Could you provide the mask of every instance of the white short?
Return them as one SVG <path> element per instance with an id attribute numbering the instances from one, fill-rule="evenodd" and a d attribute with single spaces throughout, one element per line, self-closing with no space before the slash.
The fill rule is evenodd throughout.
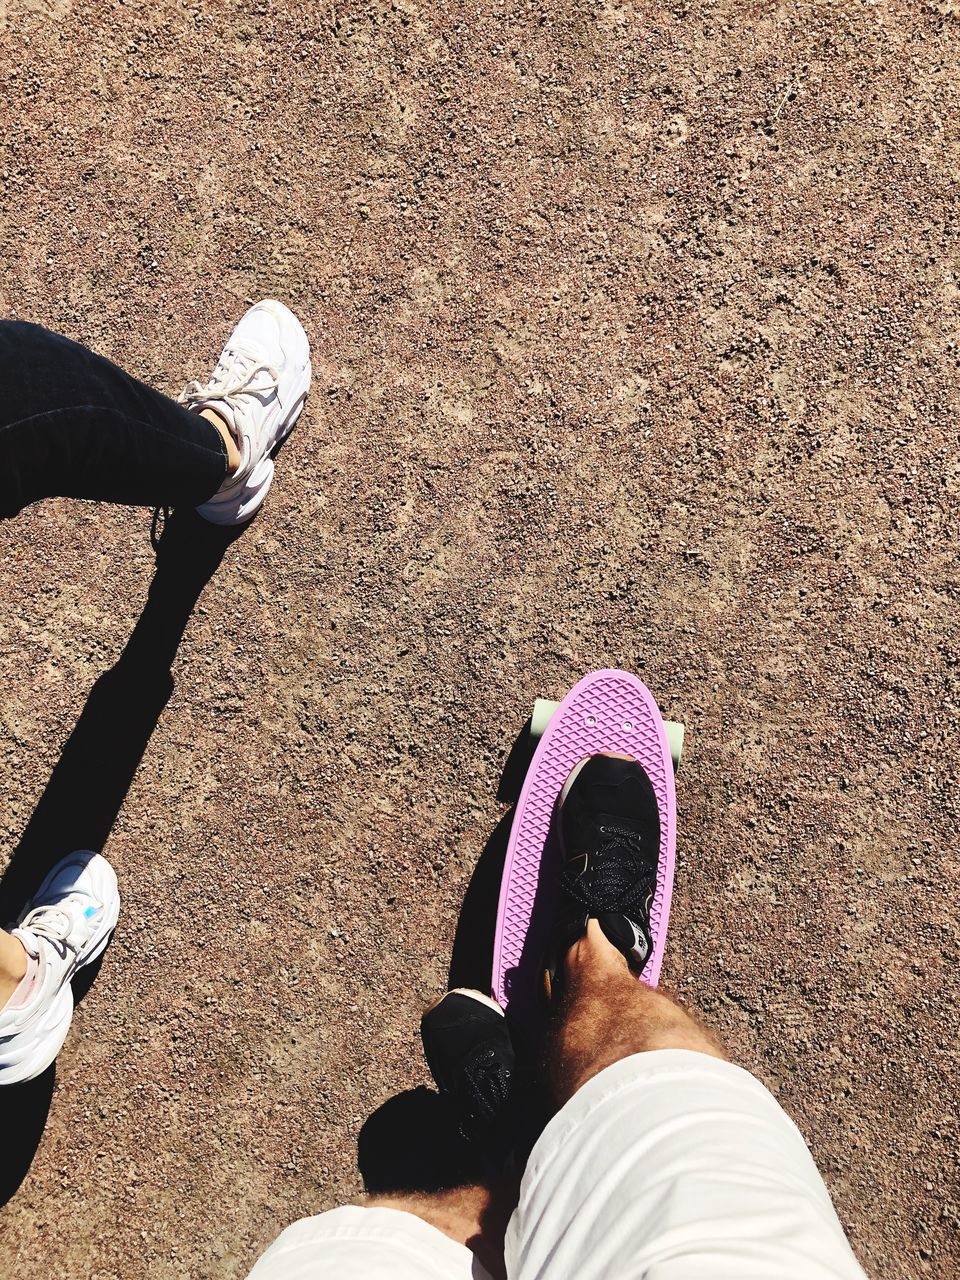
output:
<path id="1" fill-rule="evenodd" d="M 548 1124 L 530 1156 L 506 1239 L 505 1256 L 509 1280 L 862 1280 L 865 1276 L 848 1245 L 826 1189 L 798 1130 L 766 1088 L 740 1067 L 691 1051 L 669 1050 L 634 1055 L 611 1066 L 589 1081 Z M 263 1254 L 250 1276 L 254 1280 L 484 1280 L 488 1276 L 471 1252 L 415 1216 L 395 1209 L 346 1207 L 295 1223 Z"/>

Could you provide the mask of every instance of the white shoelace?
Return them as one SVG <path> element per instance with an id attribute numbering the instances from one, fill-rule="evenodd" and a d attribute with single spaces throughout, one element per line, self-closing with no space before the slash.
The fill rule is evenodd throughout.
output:
<path id="1" fill-rule="evenodd" d="M 225 401 L 235 413 L 241 412 L 243 407 L 239 398 L 247 394 L 264 392 L 277 389 L 279 385 L 279 374 L 274 367 L 242 349 L 227 346 L 223 352 L 212 377 L 205 385 L 197 381 L 190 381 L 180 395 L 179 402 L 186 405 L 196 405 L 208 400 Z M 271 385 L 253 388 L 252 383 L 260 373 L 266 373 Z"/>
<path id="2" fill-rule="evenodd" d="M 69 949 L 78 955 L 79 947 L 71 942 L 69 936 L 74 926 L 73 918 L 65 908 L 54 905 L 36 907 L 28 914 L 19 926 L 36 937 L 45 939 L 53 943 L 62 945 L 64 952 Z"/>

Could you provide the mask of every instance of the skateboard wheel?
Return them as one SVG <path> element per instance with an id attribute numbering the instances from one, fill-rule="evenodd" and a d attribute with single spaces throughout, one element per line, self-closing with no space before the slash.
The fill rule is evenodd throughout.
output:
<path id="1" fill-rule="evenodd" d="M 530 737 L 535 740 L 540 739 L 560 703 L 545 699 L 536 699 L 532 713 L 530 724 Z"/>
<path id="2" fill-rule="evenodd" d="M 664 726 L 675 773 L 678 770 L 682 753 L 685 729 L 682 723 L 669 721 L 665 721 Z"/>

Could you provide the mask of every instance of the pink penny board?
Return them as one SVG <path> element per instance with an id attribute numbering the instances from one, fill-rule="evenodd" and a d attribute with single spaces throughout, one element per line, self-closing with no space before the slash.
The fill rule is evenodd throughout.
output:
<path id="1" fill-rule="evenodd" d="M 586 676 L 566 695 L 547 726 L 528 769 L 512 825 L 502 878 L 493 957 L 492 992 L 504 1008 L 515 1002 L 515 1013 L 534 1008 L 539 997 L 542 959 L 551 926 L 557 852 L 554 823 L 559 794 L 572 769 L 583 757 L 603 751 L 616 751 L 636 757 L 650 778 L 658 799 L 661 833 L 659 868 L 651 915 L 653 951 L 640 978 L 650 986 L 657 985 L 663 959 L 675 867 L 676 811 L 674 773 L 663 721 L 656 703 L 646 686 L 630 673 L 604 669 Z M 550 873 L 541 877 L 541 866 Z"/>

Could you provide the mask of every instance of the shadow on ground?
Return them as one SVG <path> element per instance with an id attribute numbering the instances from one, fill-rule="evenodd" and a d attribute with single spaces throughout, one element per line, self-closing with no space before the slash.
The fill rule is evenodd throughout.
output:
<path id="1" fill-rule="evenodd" d="M 475 1183 L 482 1175 L 482 1167 L 459 1131 L 459 1120 L 455 1106 L 449 1098 L 425 1087 L 421 1086 L 393 1096 L 370 1116 L 362 1127 L 358 1141 L 358 1164 L 367 1193 L 373 1195 L 428 1193 Z"/>
<path id="2" fill-rule="evenodd" d="M 188 510 L 173 513 L 156 542 L 157 566 L 142 613 L 118 662 L 98 679 L 0 882 L 0 920 L 16 920 L 52 866 L 77 848 L 102 851 L 159 718 L 173 690 L 172 665 L 188 621 L 203 590 L 219 566 L 228 547 L 243 529 L 214 527 Z M 0 1174 L 0 1206 L 16 1193 L 26 1176 L 43 1135 L 55 1083 L 55 1064 L 35 1080 L 3 1090 L 6 1119 L 3 1168 Z M 96 979 L 103 957 L 83 970 L 74 983 L 74 999 L 78 1004 Z"/>
<path id="3" fill-rule="evenodd" d="M 458 1110 L 450 1098 L 422 1086 L 390 1097 L 363 1124 L 358 1141 L 358 1166 L 366 1191 L 372 1195 L 426 1193 L 473 1184 L 485 1177 L 484 1159 L 460 1136 Z M 506 760 L 497 791 L 498 800 L 513 806 L 499 821 L 479 857 L 463 900 L 454 940 L 448 976 L 448 988 L 465 987 L 489 992 L 500 888 L 515 807 L 533 751 L 529 720 L 517 737 Z M 527 1120 L 518 1127 L 518 1142 L 528 1150 L 547 1117 L 546 1103 L 537 1091 L 527 1096 Z M 528 1077 L 533 1077 L 533 1062 L 528 1058 L 521 1068 Z M 411 1028 L 411 1039 L 418 1029 Z"/>

